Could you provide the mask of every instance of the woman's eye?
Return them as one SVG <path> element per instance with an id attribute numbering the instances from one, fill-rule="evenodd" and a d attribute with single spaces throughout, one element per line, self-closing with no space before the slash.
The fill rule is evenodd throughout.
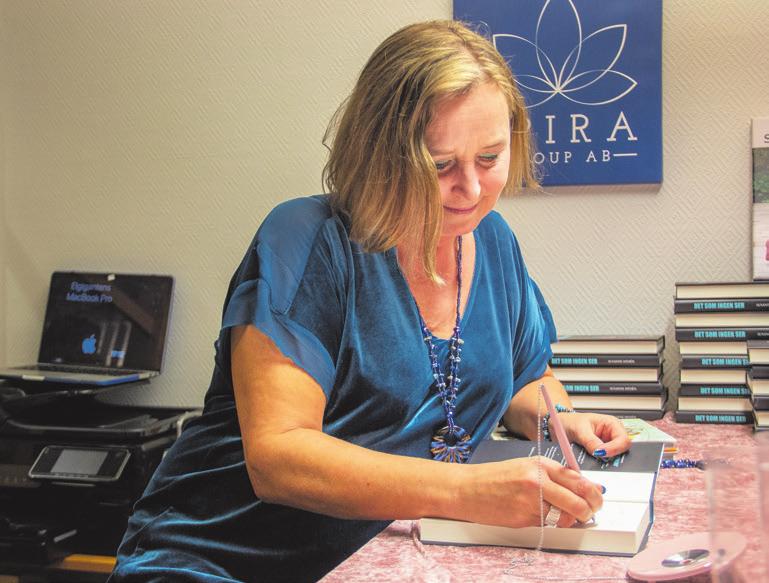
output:
<path id="1" fill-rule="evenodd" d="M 498 154 L 485 154 L 480 156 L 479 157 L 481 162 L 483 162 L 490 165 L 494 164 L 497 160 L 498 156 Z"/>
<path id="2" fill-rule="evenodd" d="M 440 172 L 445 170 L 450 166 L 451 162 L 450 160 L 445 160 L 447 161 L 435 161 L 435 166 L 437 171 Z"/>

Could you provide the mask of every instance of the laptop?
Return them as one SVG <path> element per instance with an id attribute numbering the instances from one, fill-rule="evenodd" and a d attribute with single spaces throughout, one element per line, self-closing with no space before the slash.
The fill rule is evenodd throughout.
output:
<path id="1" fill-rule="evenodd" d="M 172 276 L 76 272 L 54 272 L 51 279 L 44 324 L 37 363 L 33 365 L 0 369 L 0 378 L 39 382 L 102 386 L 132 382 L 157 376 L 161 372 L 173 290 Z"/>

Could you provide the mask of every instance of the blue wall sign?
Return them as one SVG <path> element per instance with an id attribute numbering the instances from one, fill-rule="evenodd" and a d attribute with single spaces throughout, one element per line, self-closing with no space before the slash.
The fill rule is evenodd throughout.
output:
<path id="1" fill-rule="evenodd" d="M 471 24 L 492 38 L 497 49 L 507 60 L 517 78 L 528 107 L 537 149 L 535 159 L 541 169 L 543 185 L 658 183 L 662 181 L 661 54 L 662 0 L 454 0 L 454 18 Z"/>

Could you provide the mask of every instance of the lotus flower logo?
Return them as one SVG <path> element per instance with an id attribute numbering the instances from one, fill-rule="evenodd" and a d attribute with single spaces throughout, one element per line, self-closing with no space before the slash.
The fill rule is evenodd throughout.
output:
<path id="1" fill-rule="evenodd" d="M 577 104 L 595 106 L 608 104 L 619 100 L 633 90 L 638 84 L 632 77 L 614 69 L 625 47 L 627 32 L 627 24 L 616 24 L 604 27 L 584 36 L 580 16 L 572 0 L 546 0 L 538 17 L 533 41 L 515 34 L 493 34 L 493 41 L 498 51 L 508 59 L 520 85 L 527 95 L 528 108 L 535 108 L 559 95 Z M 575 17 L 563 19 L 564 12 Z"/>

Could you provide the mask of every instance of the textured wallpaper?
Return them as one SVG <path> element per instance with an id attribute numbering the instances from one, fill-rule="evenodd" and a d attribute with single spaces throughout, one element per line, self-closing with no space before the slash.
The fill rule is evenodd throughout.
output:
<path id="1" fill-rule="evenodd" d="M 177 281 L 164 374 L 128 400 L 143 404 L 198 405 L 207 387 L 224 294 L 230 277 L 264 215 L 279 201 L 321 191 L 320 173 L 326 156 L 321 140 L 327 122 L 375 45 L 400 26 L 418 20 L 451 16 L 449 0 L 409 0 L 369 3 L 340 0 L 334 2 L 183 0 L 143 1 L 92 0 L 68 1 L 0 0 L 0 145 L 0 222 L 2 229 L 0 265 L 0 359 L 12 364 L 36 358 L 49 275 L 53 269 L 85 269 L 173 274 Z M 677 348 L 672 336 L 672 287 L 676 280 L 743 279 L 750 278 L 750 117 L 769 114 L 766 89 L 769 54 L 764 40 L 769 4 L 761 0 L 708 2 L 679 0 L 664 2 L 663 49 L 664 183 L 659 187 L 596 187 L 562 188 L 503 200 L 498 207 L 519 235 L 529 267 L 549 301 L 561 333 L 667 333 L 667 382 L 675 387 Z"/>
<path id="2" fill-rule="evenodd" d="M 0 363 L 4 363 L 6 359 L 6 332 L 7 326 L 6 311 L 5 286 L 7 266 L 7 239 L 8 231 L 5 218 L 6 152 L 8 141 L 6 137 L 6 130 L 8 111 L 8 84 L 10 77 L 7 67 L 8 47 L 6 37 L 6 27 L 4 15 L 5 9 L 4 0 L 0 0 Z"/>

